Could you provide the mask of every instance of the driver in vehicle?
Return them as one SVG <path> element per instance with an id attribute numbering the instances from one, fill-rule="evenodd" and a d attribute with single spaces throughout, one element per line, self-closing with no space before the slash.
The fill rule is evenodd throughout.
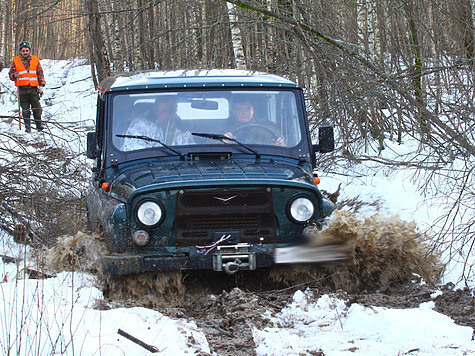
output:
<path id="1" fill-rule="evenodd" d="M 234 103 L 232 109 L 232 115 L 228 128 L 229 131 L 224 134 L 227 137 L 240 140 L 239 141 L 269 144 L 281 146 L 285 145 L 284 139 L 279 136 L 277 127 L 270 121 L 257 122 L 254 118 L 254 108 L 249 98 L 239 98 Z"/>
<path id="2" fill-rule="evenodd" d="M 145 136 L 162 142 L 168 145 L 185 145 L 193 143 L 193 139 L 189 131 L 183 130 L 180 126 L 181 121 L 177 114 L 177 106 L 176 99 L 172 96 L 161 96 L 156 98 L 153 108 L 140 117 L 134 119 L 127 130 L 126 135 L 141 136 Z M 121 149 L 127 151 L 160 146 L 158 142 L 147 141 L 133 138 L 125 139 Z"/>

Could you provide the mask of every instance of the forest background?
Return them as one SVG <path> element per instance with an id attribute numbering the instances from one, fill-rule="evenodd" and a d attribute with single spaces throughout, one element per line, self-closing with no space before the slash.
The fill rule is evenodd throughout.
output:
<path id="1" fill-rule="evenodd" d="M 20 41 L 31 41 L 33 53 L 44 59 L 88 58 L 94 84 L 116 72 L 152 69 L 158 70 L 232 68 L 275 73 L 295 81 L 305 89 L 311 130 L 323 124 L 335 125 L 337 136 L 337 151 L 318 158 L 320 171 L 340 173 L 362 161 L 373 161 L 385 169 L 411 168 L 421 190 L 431 196 L 441 207 L 441 218 L 433 224 L 438 226 L 436 241 L 457 241 L 458 245 L 468 245 L 475 250 L 475 185 L 473 180 L 475 147 L 474 72 L 475 0 L 251 0 L 245 1 L 195 0 L 0 0 L 0 59 L 7 67 L 15 55 Z M 74 204 L 61 193 L 59 198 L 45 199 L 41 195 L 50 192 L 30 192 L 17 187 L 13 192 L 7 174 L 14 180 L 21 172 L 12 165 L 3 175 L 0 198 L 29 210 L 29 216 L 38 221 L 45 221 L 45 214 L 65 211 L 64 204 L 83 213 L 84 204 Z M 400 143 L 406 140 L 417 140 L 416 150 L 395 156 L 384 155 L 385 139 Z M 54 236 L 69 231 L 69 225 L 55 223 Z M 52 179 L 57 180 L 57 174 L 45 174 L 42 179 Z M 54 208 L 44 208 L 45 201 L 53 202 Z M 57 217 L 49 216 L 49 220 L 58 222 Z"/>

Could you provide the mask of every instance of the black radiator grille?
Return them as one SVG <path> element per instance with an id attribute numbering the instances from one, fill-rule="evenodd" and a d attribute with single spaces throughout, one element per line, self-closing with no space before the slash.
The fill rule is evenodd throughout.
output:
<path id="1" fill-rule="evenodd" d="M 197 217 L 190 217 L 186 219 L 185 224 L 186 228 L 190 230 L 199 229 L 217 229 L 222 230 L 227 228 L 232 227 L 232 229 L 241 228 L 243 229 L 248 228 L 252 228 L 256 229 L 262 227 L 262 219 L 258 216 L 252 216 L 248 215 L 240 216 L 233 216 L 221 215 L 219 216 L 211 217 L 207 216 Z"/>
<path id="2" fill-rule="evenodd" d="M 238 236 L 232 242 L 242 242 L 257 243 L 261 237 L 266 243 L 275 242 L 275 222 L 273 206 L 272 193 L 270 189 L 255 189 L 251 190 L 223 190 L 201 191 L 185 191 L 178 194 L 175 219 L 175 230 L 176 242 L 178 246 L 210 243 L 223 233 L 233 232 L 233 236 Z"/>

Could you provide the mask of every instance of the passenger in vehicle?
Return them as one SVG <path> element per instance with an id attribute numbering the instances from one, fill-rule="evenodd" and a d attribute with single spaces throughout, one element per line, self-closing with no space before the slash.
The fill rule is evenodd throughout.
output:
<path id="1" fill-rule="evenodd" d="M 131 124 L 127 130 L 126 135 L 145 136 L 154 139 L 159 140 L 164 143 L 170 145 L 185 145 L 194 143 L 190 132 L 183 130 L 180 126 L 181 121 L 177 114 L 177 106 L 176 99 L 172 96 L 160 96 L 155 101 L 153 108 L 142 115 L 133 120 Z M 153 142 L 144 140 L 129 138 L 125 138 L 122 150 L 127 151 L 160 146 L 159 142 Z"/>
<path id="2" fill-rule="evenodd" d="M 284 146 L 285 144 L 284 139 L 279 134 L 278 129 L 275 124 L 269 121 L 256 121 L 254 117 L 254 108 L 250 99 L 246 98 L 239 98 L 233 103 L 231 112 L 232 116 L 229 120 L 228 131 L 224 135 L 230 138 L 247 141 L 243 138 L 246 137 L 248 143 L 271 143 L 280 146 Z"/>

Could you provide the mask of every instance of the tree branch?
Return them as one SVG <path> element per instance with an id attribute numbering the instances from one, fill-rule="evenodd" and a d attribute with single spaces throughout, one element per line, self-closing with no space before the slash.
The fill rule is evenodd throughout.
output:
<path id="1" fill-rule="evenodd" d="M 419 109 L 420 113 L 440 128 L 454 141 L 466 150 L 470 155 L 475 156 L 475 146 L 468 141 L 464 135 L 458 132 L 439 119 L 437 115 L 428 110 L 418 99 L 411 95 L 403 88 L 390 76 L 380 71 L 369 59 L 365 58 L 348 48 L 344 46 L 344 42 L 327 36 L 318 30 L 302 22 L 290 17 L 284 15 L 280 15 L 274 12 L 247 2 L 236 0 L 222 0 L 235 5 L 243 9 L 253 11 L 272 18 L 311 34 L 317 37 L 324 42 L 338 49 L 346 55 L 355 59 L 371 71 L 382 81 L 388 85 L 412 105 Z"/>

